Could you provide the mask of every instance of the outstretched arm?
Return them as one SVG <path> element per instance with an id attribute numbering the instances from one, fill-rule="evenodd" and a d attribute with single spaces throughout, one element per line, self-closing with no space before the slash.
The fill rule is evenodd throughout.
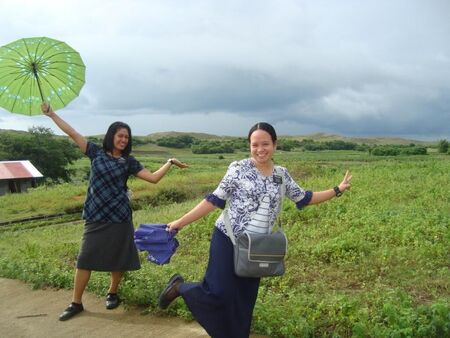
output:
<path id="1" fill-rule="evenodd" d="M 313 194 L 311 200 L 308 204 L 308 205 L 317 204 L 321 203 L 330 199 L 336 196 L 336 193 L 334 189 L 330 189 L 328 190 L 317 192 L 313 192 Z M 338 186 L 339 190 L 343 193 L 343 192 L 351 187 L 351 183 L 352 175 L 347 171 L 342 181 Z"/>
<path id="2" fill-rule="evenodd" d="M 41 109 L 44 114 L 50 117 L 61 130 L 74 140 L 74 141 L 79 147 L 83 153 L 86 153 L 87 139 L 70 126 L 70 125 L 58 116 L 47 102 L 42 102 Z"/>
<path id="3" fill-rule="evenodd" d="M 172 165 L 176 165 L 180 168 L 187 168 L 188 166 L 186 163 L 182 162 L 175 158 L 171 158 L 173 159 L 170 159 L 162 166 L 156 171 L 152 172 L 147 169 L 143 169 L 136 174 L 136 176 L 142 179 L 151 183 L 158 183 L 162 177 L 166 174 Z"/>
<path id="4" fill-rule="evenodd" d="M 216 208 L 213 204 L 204 199 L 196 206 L 190 211 L 180 218 L 167 224 L 168 231 L 181 230 L 184 226 L 193 222 L 207 215 Z"/>

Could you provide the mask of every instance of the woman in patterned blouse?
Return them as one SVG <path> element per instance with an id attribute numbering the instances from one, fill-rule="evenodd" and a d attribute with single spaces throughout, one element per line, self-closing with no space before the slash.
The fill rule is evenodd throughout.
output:
<path id="1" fill-rule="evenodd" d="M 81 249 L 77 259 L 77 267 L 74 280 L 74 288 L 72 302 L 59 317 L 59 320 L 64 321 L 83 311 L 82 296 L 91 274 L 91 270 L 111 272 L 111 281 L 106 300 L 106 309 L 114 309 L 119 305 L 120 300 L 117 294 L 119 284 L 124 272 L 139 269 L 140 265 L 138 254 L 134 242 L 134 229 L 132 221 L 132 213 L 127 186 L 128 176 L 133 175 L 151 183 L 157 183 L 168 171 L 173 164 L 181 168 L 188 166 L 174 158 L 169 160 L 155 172 L 151 172 L 143 167 L 134 157 L 130 155 L 132 148 L 132 140 L 130 127 L 122 122 L 115 122 L 109 128 L 104 138 L 102 148 L 88 141 L 55 113 L 47 103 L 43 103 L 41 107 L 43 113 L 51 118 L 60 129 L 73 139 L 83 153 L 87 155 L 91 161 L 89 184 L 82 217 L 86 220 Z"/>
<path id="2" fill-rule="evenodd" d="M 307 205 L 318 204 L 340 195 L 350 187 L 351 175 L 347 172 L 340 184 L 332 189 L 318 192 L 305 191 L 292 179 L 286 168 L 278 167 L 282 173 L 281 177 L 275 169 L 272 156 L 276 148 L 277 137 L 274 129 L 270 124 L 262 122 L 255 125 L 250 129 L 248 136 L 251 158 L 231 163 L 226 174 L 214 192 L 209 195 L 190 211 L 180 218 L 168 224 L 168 231 L 178 230 L 206 215 L 218 207 L 223 209 L 228 201 L 228 215 L 235 237 L 245 230 L 256 232 L 266 231 L 270 229 L 278 214 L 281 201 L 281 182 L 285 181 L 285 196 L 294 201 L 299 209 Z M 210 246 L 209 260 L 203 281 L 199 283 L 186 283 L 178 273 L 172 277 L 160 296 L 159 306 L 164 309 L 177 297 L 181 295 L 195 318 L 212 337 L 237 338 L 249 336 L 253 309 L 256 301 L 260 279 L 239 277 L 234 272 L 232 243 L 227 234 L 222 213 L 216 222 Z"/>

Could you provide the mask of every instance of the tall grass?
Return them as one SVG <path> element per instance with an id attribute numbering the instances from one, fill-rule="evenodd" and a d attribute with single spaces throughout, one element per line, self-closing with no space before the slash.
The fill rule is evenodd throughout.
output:
<path id="1" fill-rule="evenodd" d="M 304 188 L 317 191 L 329 188 L 339 183 L 348 168 L 354 176 L 352 189 L 340 198 L 298 211 L 292 202 L 285 201 L 282 218 L 289 242 L 286 274 L 281 277 L 263 279 L 254 314 L 253 331 L 275 337 L 450 337 L 450 183 L 448 179 L 449 157 L 436 155 L 412 157 L 376 158 L 354 152 L 333 152 L 321 153 L 293 152 L 277 154 L 275 160 L 288 168 L 292 175 Z M 17 226 L 4 229 L 0 236 L 0 275 L 30 281 L 36 286 L 72 287 L 73 269 L 83 229 L 82 223 L 69 223 L 29 229 Z M 165 223 L 179 217 L 200 201 L 204 193 L 215 188 L 231 160 L 244 157 L 244 154 L 227 155 L 226 160 L 220 160 L 214 155 L 199 157 L 185 155 L 191 167 L 188 171 L 172 170 L 168 176 L 155 187 L 133 179 L 130 184 L 136 200 L 145 200 L 134 213 L 134 223 Z M 180 246 L 169 265 L 157 266 L 146 261 L 146 254 L 141 252 L 142 270 L 126 274 L 120 291 L 127 303 L 143 305 L 149 312 L 158 313 L 157 300 L 160 291 L 172 273 L 181 272 L 187 281 L 201 280 L 206 266 L 210 239 L 215 220 L 221 211 L 217 211 L 188 226 L 177 235 Z M 61 199 L 70 205 L 71 197 L 81 193 L 78 187 L 58 186 L 8 198 L 8 209 L 20 211 L 15 215 L 32 214 L 31 205 L 54 199 L 54 211 L 67 208 Z M 108 274 L 94 272 L 89 287 L 91 291 L 103 296 L 108 286 Z M 169 314 L 189 319 L 190 314 L 183 301 L 176 301 L 168 310 Z M 142 158 L 151 166 L 159 164 L 149 159 Z M 177 201 L 169 199 L 173 195 L 180 197 Z"/>

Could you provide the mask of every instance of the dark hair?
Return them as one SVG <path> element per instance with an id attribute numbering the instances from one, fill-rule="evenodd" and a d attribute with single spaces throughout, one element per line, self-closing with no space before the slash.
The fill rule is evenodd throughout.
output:
<path id="1" fill-rule="evenodd" d="M 260 123 L 256 123 L 250 130 L 248 134 L 248 141 L 250 144 L 250 139 L 253 132 L 257 130 L 263 130 L 270 134 L 273 143 L 276 143 L 277 139 L 277 136 L 274 127 L 268 123 L 264 122 L 258 122 Z"/>
<path id="2" fill-rule="evenodd" d="M 131 152 L 132 148 L 132 136 L 130 127 L 125 123 L 123 122 L 118 121 L 113 123 L 109 126 L 109 127 L 106 134 L 105 135 L 103 141 L 103 150 L 106 152 L 112 152 L 112 151 L 114 147 L 114 137 L 118 130 L 121 129 L 126 128 L 128 131 L 129 136 L 129 140 L 127 145 L 126 147 L 122 152 L 122 156 L 124 157 L 128 157 Z"/>

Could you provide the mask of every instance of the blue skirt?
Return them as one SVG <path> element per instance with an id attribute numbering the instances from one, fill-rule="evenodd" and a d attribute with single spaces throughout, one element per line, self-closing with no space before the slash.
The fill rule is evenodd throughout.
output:
<path id="1" fill-rule="evenodd" d="M 211 240 L 209 261 L 203 281 L 199 283 L 185 283 L 180 286 L 180 292 L 190 310 L 195 318 L 212 338 L 245 338 L 249 337 L 253 311 L 257 297 L 260 280 L 259 278 L 247 278 L 239 277 L 234 273 L 233 258 L 233 246 L 230 239 L 216 227 Z"/>

